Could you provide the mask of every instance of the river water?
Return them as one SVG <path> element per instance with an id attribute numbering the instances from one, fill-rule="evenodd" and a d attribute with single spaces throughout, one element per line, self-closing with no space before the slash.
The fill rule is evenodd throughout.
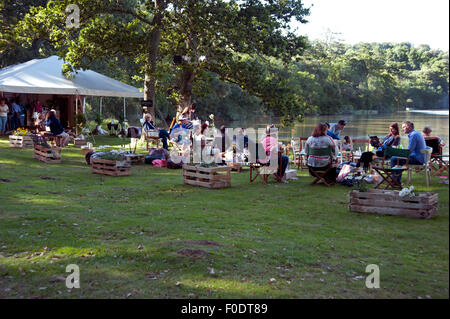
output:
<path id="1" fill-rule="evenodd" d="M 421 131 L 425 125 L 430 125 L 433 130 L 432 135 L 441 137 L 446 143 L 444 150 L 444 155 L 449 153 L 449 110 L 418 110 L 414 111 L 409 111 L 399 112 L 389 115 L 365 115 L 357 116 L 355 115 L 306 117 L 302 123 L 296 123 L 292 128 L 280 128 L 279 122 L 275 119 L 269 119 L 252 123 L 233 122 L 226 125 L 233 127 L 251 127 L 256 128 L 263 127 L 272 121 L 280 130 L 279 139 L 285 143 L 292 138 L 305 137 L 309 137 L 311 134 L 315 125 L 320 122 L 325 122 L 334 123 L 342 119 L 347 121 L 347 125 L 341 134 L 341 137 L 347 135 L 354 139 L 367 139 L 369 135 L 376 135 L 380 137 L 386 136 L 389 131 L 389 125 L 393 122 L 397 122 L 400 128 L 403 121 L 407 120 L 414 123 L 416 130 Z M 401 143 L 406 148 L 408 144 L 408 137 L 401 132 Z"/>

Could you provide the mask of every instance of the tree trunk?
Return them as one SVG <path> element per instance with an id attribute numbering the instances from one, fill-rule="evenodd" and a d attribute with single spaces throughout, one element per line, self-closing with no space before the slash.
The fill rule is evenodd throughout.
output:
<path id="1" fill-rule="evenodd" d="M 156 89 L 156 69 L 158 58 L 158 50 L 160 42 L 161 35 L 161 31 L 160 27 L 163 17 L 161 13 L 157 13 L 154 17 L 154 29 L 150 32 L 148 40 L 148 48 L 149 48 L 147 60 L 147 65 L 145 70 L 144 93 L 144 99 L 153 101 L 153 107 L 149 110 L 151 114 L 154 121 L 156 121 L 155 116 L 155 108 L 157 107 L 155 99 Z M 163 0 L 155 0 L 154 2 L 156 10 L 163 10 L 166 6 L 166 2 Z"/>
<path id="2" fill-rule="evenodd" d="M 180 100 L 178 106 L 177 113 L 181 113 L 184 109 L 186 107 L 190 105 L 191 103 L 192 90 L 192 86 L 194 79 L 194 72 L 190 69 L 184 69 L 181 75 L 180 96 Z"/>

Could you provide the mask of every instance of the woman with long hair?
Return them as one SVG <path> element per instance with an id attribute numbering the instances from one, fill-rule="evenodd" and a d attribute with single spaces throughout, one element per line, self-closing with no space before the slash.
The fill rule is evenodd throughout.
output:
<path id="1" fill-rule="evenodd" d="M 390 125 L 389 129 L 389 133 L 384 139 L 382 144 L 378 149 L 376 152 L 377 157 L 383 157 L 385 149 L 389 147 L 398 147 L 400 144 L 400 138 L 401 140 L 400 133 L 398 123 L 395 122 Z"/>
<path id="2" fill-rule="evenodd" d="M 306 149 L 321 149 L 332 148 L 331 156 L 329 155 L 320 156 L 314 155 L 307 155 L 307 161 L 308 167 L 312 170 L 322 171 L 328 169 L 332 163 L 333 159 L 335 159 L 338 153 L 337 148 L 335 143 L 331 137 L 327 135 L 327 131 L 328 127 L 325 123 L 318 123 L 314 129 L 311 136 L 307 139 L 305 146 Z M 326 176 L 327 182 L 334 183 L 337 177 L 335 169 L 331 169 Z"/>
<path id="3" fill-rule="evenodd" d="M 389 128 L 389 134 L 386 136 L 382 145 L 384 150 L 387 147 L 395 147 L 399 145 L 401 137 L 400 136 L 400 132 L 399 128 L 398 123 L 395 122 L 391 124 Z"/>

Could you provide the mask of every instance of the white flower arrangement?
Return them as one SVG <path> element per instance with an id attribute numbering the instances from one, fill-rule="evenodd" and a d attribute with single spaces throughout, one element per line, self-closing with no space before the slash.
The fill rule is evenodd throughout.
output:
<path id="1" fill-rule="evenodd" d="M 405 197 L 407 196 L 411 197 L 415 197 L 415 195 L 413 191 L 414 191 L 414 186 L 410 186 L 409 188 L 404 188 L 399 192 L 399 196 L 401 197 Z"/>

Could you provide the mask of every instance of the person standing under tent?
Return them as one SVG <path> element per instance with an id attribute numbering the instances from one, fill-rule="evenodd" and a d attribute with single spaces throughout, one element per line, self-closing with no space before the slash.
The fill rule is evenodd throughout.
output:
<path id="1" fill-rule="evenodd" d="M 2 97 L 0 99 L 0 136 L 5 134 L 7 119 L 9 117 L 7 117 L 9 109 L 8 105 L 5 103 L 7 102 L 6 98 Z"/>

